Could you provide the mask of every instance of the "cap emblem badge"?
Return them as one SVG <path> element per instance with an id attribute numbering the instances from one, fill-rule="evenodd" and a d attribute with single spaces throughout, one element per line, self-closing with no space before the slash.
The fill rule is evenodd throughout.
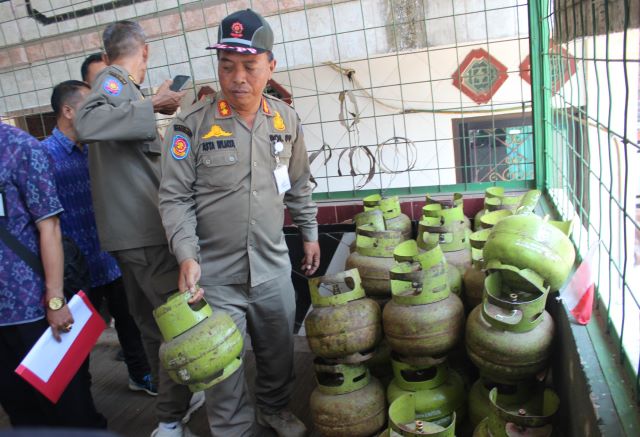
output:
<path id="1" fill-rule="evenodd" d="M 241 22 L 237 21 L 231 25 L 231 31 L 230 35 L 235 38 L 241 38 L 243 35 L 244 26 Z"/>

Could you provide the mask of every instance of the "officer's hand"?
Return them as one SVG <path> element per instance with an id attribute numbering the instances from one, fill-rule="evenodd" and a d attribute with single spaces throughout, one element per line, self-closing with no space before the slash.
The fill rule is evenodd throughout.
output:
<path id="1" fill-rule="evenodd" d="M 195 259 L 186 259 L 180 265 L 180 270 L 178 282 L 178 289 L 182 292 L 191 292 L 192 296 L 188 303 L 195 303 L 204 297 L 204 289 L 199 288 L 197 284 L 201 276 L 201 268 Z"/>
<path id="2" fill-rule="evenodd" d="M 159 88 L 156 94 L 151 98 L 153 106 L 154 112 L 159 112 L 166 115 L 172 115 L 178 108 L 182 99 L 186 93 L 186 91 L 173 92 L 169 88 L 172 83 L 172 80 L 166 80 Z"/>
<path id="3" fill-rule="evenodd" d="M 303 242 L 304 257 L 302 260 L 302 271 L 308 276 L 313 275 L 317 270 L 319 266 L 320 260 L 320 249 L 318 241 L 314 241 L 308 242 Z"/>
<path id="4" fill-rule="evenodd" d="M 67 305 L 64 305 L 63 307 L 57 310 L 52 310 L 47 307 L 46 313 L 46 317 L 49 324 L 52 330 L 52 334 L 56 341 L 60 341 L 60 334 L 65 333 L 71 331 L 74 320 Z"/>

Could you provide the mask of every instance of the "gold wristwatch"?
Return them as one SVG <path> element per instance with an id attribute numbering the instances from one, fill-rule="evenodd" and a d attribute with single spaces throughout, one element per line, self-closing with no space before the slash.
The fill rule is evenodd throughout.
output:
<path id="1" fill-rule="evenodd" d="M 55 311 L 61 309 L 65 304 L 65 299 L 61 297 L 52 297 L 47 303 L 48 308 L 51 310 Z"/>

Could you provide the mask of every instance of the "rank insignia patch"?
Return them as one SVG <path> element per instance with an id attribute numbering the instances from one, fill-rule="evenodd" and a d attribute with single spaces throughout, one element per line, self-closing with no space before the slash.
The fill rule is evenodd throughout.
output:
<path id="1" fill-rule="evenodd" d="M 214 137 L 227 137 L 232 135 L 232 133 L 228 132 L 223 129 L 218 125 L 213 125 L 209 131 L 209 132 L 202 136 L 203 139 L 208 139 Z"/>
<path id="2" fill-rule="evenodd" d="M 278 111 L 276 111 L 275 114 L 273 121 L 274 128 L 279 131 L 282 131 L 286 129 L 286 127 L 283 119 Z"/>
<path id="3" fill-rule="evenodd" d="M 172 156 L 177 160 L 181 160 L 187 157 L 189 153 L 190 149 L 190 145 L 189 140 L 184 136 L 179 134 L 175 134 L 172 141 L 171 152 Z"/>
<path id="4" fill-rule="evenodd" d="M 122 85 L 120 81 L 119 81 L 115 78 L 111 76 L 108 76 L 106 80 L 104 81 L 103 85 L 103 89 L 109 94 L 114 96 L 118 96 L 121 93 L 122 89 Z"/>
<path id="5" fill-rule="evenodd" d="M 268 115 L 272 114 L 271 113 L 270 109 L 267 102 L 265 98 L 263 98 L 262 101 L 263 112 Z"/>
<path id="6" fill-rule="evenodd" d="M 225 117 L 231 114 L 231 110 L 226 100 L 220 100 L 218 103 L 218 111 L 221 116 L 225 116 Z"/>

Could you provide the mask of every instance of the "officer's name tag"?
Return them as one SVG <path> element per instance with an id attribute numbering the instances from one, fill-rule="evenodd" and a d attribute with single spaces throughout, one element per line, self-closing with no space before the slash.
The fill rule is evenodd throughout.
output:
<path id="1" fill-rule="evenodd" d="M 289 190 L 291 187 L 287 166 L 282 165 L 278 165 L 274 171 L 274 175 L 276 183 L 278 190 L 278 194 L 282 194 Z"/>

